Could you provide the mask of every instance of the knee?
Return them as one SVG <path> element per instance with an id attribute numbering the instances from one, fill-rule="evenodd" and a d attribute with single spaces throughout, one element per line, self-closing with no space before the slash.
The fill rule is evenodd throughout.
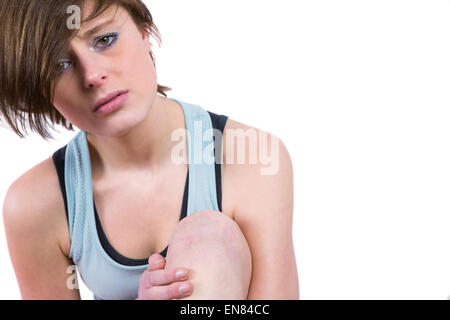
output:
<path id="1" fill-rule="evenodd" d="M 221 212 L 209 210 L 203 210 L 191 214 L 180 221 L 177 225 L 172 235 L 169 248 L 184 250 L 201 250 L 203 254 L 206 254 L 203 249 L 205 244 L 210 243 L 217 253 L 224 254 L 229 258 L 235 260 L 240 260 L 251 266 L 251 255 L 248 243 L 240 228 L 234 220 Z"/>
<path id="2" fill-rule="evenodd" d="M 190 280 L 193 284 L 196 293 L 189 298 L 197 299 L 246 299 L 251 279 L 252 269 L 252 260 L 249 246 L 244 236 L 236 222 L 221 212 L 204 210 L 192 214 L 180 221 L 173 232 L 166 258 L 166 268 L 185 267 L 190 270 Z"/>

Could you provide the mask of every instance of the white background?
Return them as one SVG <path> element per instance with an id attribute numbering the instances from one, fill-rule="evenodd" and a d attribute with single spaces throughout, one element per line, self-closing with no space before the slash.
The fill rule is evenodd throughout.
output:
<path id="1" fill-rule="evenodd" d="M 154 45 L 159 83 L 173 88 L 169 96 L 196 104 L 244 123 L 271 132 L 283 140 L 289 151 L 294 165 L 295 209 L 293 230 L 302 299 L 446 299 L 450 294 L 450 95 L 450 0 L 389 0 L 239 1 L 173 0 L 169 1 L 146 1 L 162 36 L 162 48 Z M 0 171 L 0 197 L 2 202 L 7 188 L 18 176 L 68 142 L 74 133 L 60 134 L 54 142 L 46 142 L 35 135 L 23 140 L 16 138 L 12 131 L 0 129 L 2 153 Z M 2 224 L 0 231 L 0 299 L 16 299 L 20 296 L 9 257 Z M 90 292 L 82 287 L 82 298 L 91 298 Z"/>

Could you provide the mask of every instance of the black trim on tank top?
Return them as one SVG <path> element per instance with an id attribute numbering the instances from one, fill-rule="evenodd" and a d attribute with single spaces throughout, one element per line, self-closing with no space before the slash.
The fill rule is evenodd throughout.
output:
<path id="1" fill-rule="evenodd" d="M 128 266 L 137 266 L 147 264 L 149 258 L 143 259 L 134 259 L 123 256 L 112 247 L 106 236 L 102 227 L 94 201 L 93 203 L 97 234 L 104 250 L 112 259 L 120 264 Z M 68 218 L 68 213 L 66 192 L 64 172 L 66 145 L 54 152 L 52 157 L 55 165 L 64 201 L 67 220 Z M 221 176 L 221 162 L 215 164 L 216 186 L 217 199 L 219 211 L 222 211 L 222 199 Z M 219 130 L 222 134 L 228 118 L 226 115 L 219 115 L 209 111 L 207 111 L 210 116 L 213 128 Z M 189 171 L 188 169 L 185 185 L 180 216 L 181 221 L 187 214 L 188 187 L 189 183 Z M 214 153 L 222 151 L 222 139 L 218 139 L 217 141 L 214 141 Z M 164 257 L 166 257 L 168 246 L 160 253 Z M 217 158 L 221 160 L 221 153 Z"/>
<path id="2" fill-rule="evenodd" d="M 129 258 L 124 256 L 114 249 L 114 248 L 110 243 L 107 238 L 102 227 L 94 201 L 94 209 L 96 224 L 97 233 L 102 246 L 110 257 L 115 261 L 121 264 L 129 266 L 135 266 L 144 265 L 148 263 L 148 258 L 140 259 Z M 187 210 L 188 188 L 189 180 L 189 171 L 188 169 L 186 180 L 183 197 L 182 203 L 182 207 L 180 217 L 180 221 L 186 216 Z M 166 248 L 159 253 L 165 258 L 169 247 L 167 245 Z"/>
<path id="3" fill-rule="evenodd" d="M 216 162 L 215 166 L 216 188 L 217 200 L 219 211 L 222 211 L 222 197 L 221 164 Z M 211 119 L 213 128 L 219 130 L 223 135 L 224 128 L 226 124 L 228 117 L 224 115 L 219 115 L 212 112 L 208 111 Z M 214 154 L 216 157 L 216 152 L 219 151 L 218 159 L 222 161 L 222 137 L 216 141 L 214 141 Z"/>
<path id="4" fill-rule="evenodd" d="M 62 193 L 66 214 L 67 220 L 68 218 L 68 209 L 66 193 L 65 182 L 64 170 L 65 158 L 66 149 L 67 145 L 66 145 L 54 152 L 52 156 L 56 169 L 60 186 Z"/>

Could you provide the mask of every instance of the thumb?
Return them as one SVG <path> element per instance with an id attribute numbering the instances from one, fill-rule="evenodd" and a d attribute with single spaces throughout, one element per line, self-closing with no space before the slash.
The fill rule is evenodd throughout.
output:
<path id="1" fill-rule="evenodd" d="M 163 256 L 158 253 L 155 253 L 150 256 L 148 260 L 148 270 L 152 270 L 151 271 L 155 270 L 164 269 L 166 261 Z"/>

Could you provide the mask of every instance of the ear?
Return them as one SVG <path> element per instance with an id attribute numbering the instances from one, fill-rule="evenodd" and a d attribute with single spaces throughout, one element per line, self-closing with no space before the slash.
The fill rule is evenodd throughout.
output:
<path id="1" fill-rule="evenodd" d="M 144 28 L 139 28 L 139 30 L 141 34 L 142 39 L 145 43 L 147 50 L 150 51 L 151 49 L 150 35 L 149 34 Z"/>

